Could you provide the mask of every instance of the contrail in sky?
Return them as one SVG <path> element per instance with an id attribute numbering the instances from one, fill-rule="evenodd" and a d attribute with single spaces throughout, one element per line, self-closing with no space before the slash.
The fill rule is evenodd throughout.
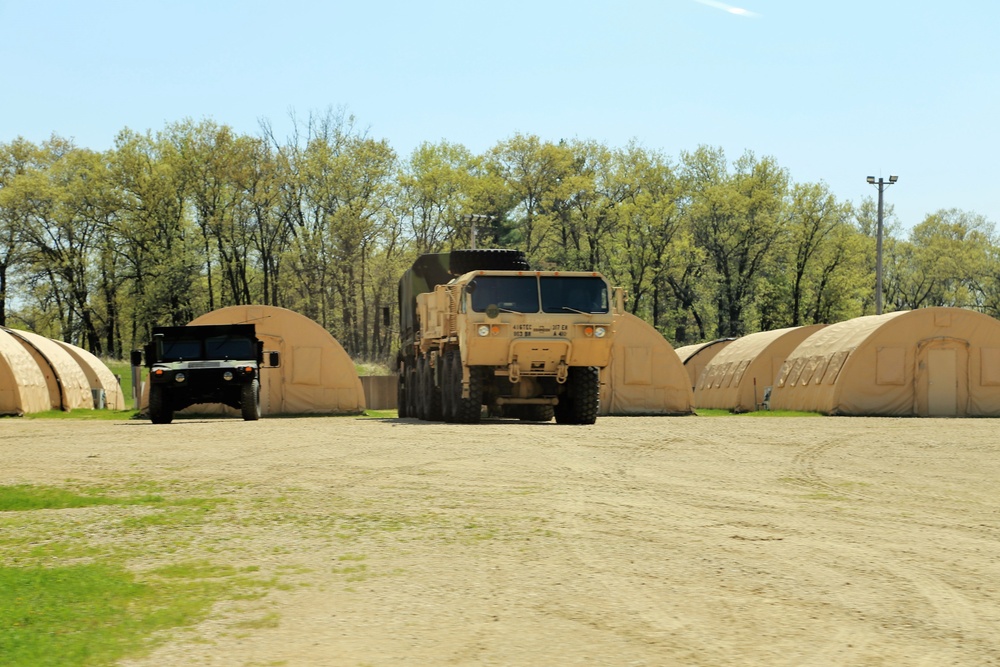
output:
<path id="1" fill-rule="evenodd" d="M 733 6 L 717 0 L 696 0 L 696 2 L 714 8 L 722 10 L 735 15 L 747 17 L 756 17 L 760 15 L 749 10 L 739 7 Z"/>

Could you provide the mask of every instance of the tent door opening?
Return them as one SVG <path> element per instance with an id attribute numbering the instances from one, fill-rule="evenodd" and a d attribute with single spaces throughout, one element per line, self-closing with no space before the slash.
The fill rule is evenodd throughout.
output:
<path id="1" fill-rule="evenodd" d="M 928 415 L 933 417 L 944 416 L 957 416 L 958 390 L 957 355 L 955 349 L 930 349 L 927 354 L 928 396 Z"/>

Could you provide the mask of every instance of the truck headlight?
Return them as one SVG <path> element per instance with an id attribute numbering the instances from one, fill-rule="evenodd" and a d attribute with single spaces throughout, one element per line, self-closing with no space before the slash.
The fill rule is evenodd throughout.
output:
<path id="1" fill-rule="evenodd" d="M 490 332 L 490 328 L 487 324 L 483 324 L 478 327 L 477 331 L 479 336 L 484 337 L 489 336 Z"/>
<path id="2" fill-rule="evenodd" d="M 226 381 L 231 381 L 234 377 L 232 372 L 230 371 L 225 371 L 223 375 L 223 379 Z"/>
<path id="3" fill-rule="evenodd" d="M 179 383 L 184 381 L 185 377 L 184 373 L 180 372 L 177 372 L 174 377 L 175 381 Z"/>
<path id="4" fill-rule="evenodd" d="M 595 328 L 594 335 L 598 338 L 603 338 L 606 334 L 606 329 L 603 327 L 599 326 Z"/>

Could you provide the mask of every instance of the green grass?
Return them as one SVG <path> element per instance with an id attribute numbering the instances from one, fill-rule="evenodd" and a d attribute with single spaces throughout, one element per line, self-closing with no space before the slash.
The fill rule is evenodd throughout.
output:
<path id="1" fill-rule="evenodd" d="M 394 418 L 398 417 L 398 412 L 396 409 L 380 410 L 373 410 L 369 409 L 363 413 L 362 417 L 367 418 L 379 418 L 383 419 L 390 418 Z"/>
<path id="2" fill-rule="evenodd" d="M 101 359 L 111 372 L 121 378 L 120 386 L 127 404 L 131 404 L 132 398 L 132 379 L 131 366 L 127 360 Z"/>
<path id="3" fill-rule="evenodd" d="M 386 376 L 392 374 L 392 370 L 388 364 L 384 363 L 376 362 L 354 361 L 354 366 L 358 376 Z"/>
<path id="4" fill-rule="evenodd" d="M 24 484 L 0 486 L 0 662 L 4 667 L 37 666 L 82 667 L 113 664 L 124 657 L 140 655 L 169 637 L 162 631 L 196 624 L 206 617 L 219 599 L 257 600 L 278 581 L 251 576 L 260 569 L 255 566 L 243 568 L 180 555 L 191 538 L 226 520 L 217 510 L 231 502 L 221 498 L 164 495 L 162 485 L 133 480 L 122 488 L 84 487 L 68 482 L 67 488 Z M 154 550 L 162 564 L 139 574 L 128 568 L 133 559 L 149 560 L 148 535 L 160 541 Z M 75 509 L 102 506 L 96 513 L 78 514 Z M 115 506 L 146 506 L 136 511 Z M 122 539 L 106 539 L 109 532 Z"/>
<path id="5" fill-rule="evenodd" d="M 135 418 L 138 413 L 134 410 L 97 410 L 81 408 L 68 411 L 52 410 L 25 414 L 22 418 L 29 419 L 66 419 L 81 420 L 104 421 L 116 421 L 129 420 Z"/>
<path id="6" fill-rule="evenodd" d="M 101 505 L 146 504 L 162 503 L 165 499 L 158 495 L 145 495 L 137 497 L 118 498 L 94 493 L 83 494 L 58 487 L 47 487 L 22 484 L 19 485 L 0 486 L 0 511 L 27 511 L 43 509 L 59 509 L 76 508 Z"/>
<path id="7" fill-rule="evenodd" d="M 142 582 L 118 564 L 89 563 L 62 567 L 0 567 L 0 654 L 6 667 L 68 667 L 112 664 L 123 657 L 141 652 L 148 644 L 148 638 L 158 631 L 192 623 L 206 616 L 215 598 L 209 587 L 189 579 L 163 579 L 153 582 Z"/>

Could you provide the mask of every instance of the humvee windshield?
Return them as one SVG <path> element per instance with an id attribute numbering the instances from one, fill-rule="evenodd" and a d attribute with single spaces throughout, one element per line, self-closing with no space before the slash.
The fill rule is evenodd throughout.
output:
<path id="1" fill-rule="evenodd" d="M 484 313 L 489 305 L 495 304 L 502 310 L 529 313 L 539 312 L 539 283 L 541 299 L 541 311 L 548 313 L 582 312 L 587 313 L 609 313 L 609 299 L 605 282 L 597 277 L 544 276 L 537 278 L 533 276 L 479 276 L 470 284 L 472 297 L 471 301 L 472 311 Z"/>
<path id="2" fill-rule="evenodd" d="M 211 359 L 244 360 L 251 360 L 256 357 L 253 342 L 244 337 L 232 337 L 220 336 L 218 337 L 210 337 L 205 341 L 206 358 Z"/>
<path id="3" fill-rule="evenodd" d="M 170 362 L 209 359 L 210 360 L 252 360 L 256 356 L 252 340 L 244 337 L 214 336 L 204 340 L 193 338 L 185 338 L 173 340 L 164 340 L 160 361 Z"/>
<path id="4" fill-rule="evenodd" d="M 198 339 L 179 339 L 175 340 L 164 340 L 160 361 L 183 361 L 201 358 L 202 350 L 202 341 Z"/>

